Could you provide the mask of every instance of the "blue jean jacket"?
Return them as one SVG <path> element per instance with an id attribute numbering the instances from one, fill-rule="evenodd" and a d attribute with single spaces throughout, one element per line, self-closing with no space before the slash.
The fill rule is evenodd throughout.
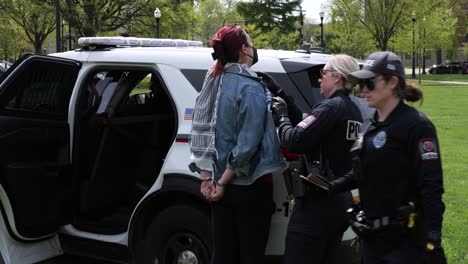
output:
<path id="1" fill-rule="evenodd" d="M 230 183 L 240 185 L 250 185 L 259 177 L 272 172 L 284 170 L 286 166 L 279 144 L 271 111 L 271 95 L 261 82 L 251 77 L 247 71 L 238 65 L 231 65 L 226 68 L 222 78 L 217 108 L 216 131 L 215 144 L 218 156 L 216 161 L 215 178 L 221 177 L 226 167 L 234 171 L 237 177 Z"/>

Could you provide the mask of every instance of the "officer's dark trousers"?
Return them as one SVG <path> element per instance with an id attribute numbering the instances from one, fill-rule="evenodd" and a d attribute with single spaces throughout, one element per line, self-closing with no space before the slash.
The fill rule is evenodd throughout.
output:
<path id="1" fill-rule="evenodd" d="M 399 235 L 396 238 L 382 237 L 370 239 L 363 239 L 362 244 L 362 264 L 446 264 L 445 254 L 444 254 L 443 249 L 434 253 L 432 257 L 424 253 L 424 244 L 421 239 L 416 238 L 415 236 L 403 235 Z"/>
<path id="2" fill-rule="evenodd" d="M 256 183 L 246 186 L 230 185 L 226 186 L 225 195 L 220 201 L 212 204 L 212 212 L 213 254 L 211 264 L 264 264 L 266 243 L 268 239 L 271 217 L 274 209 L 273 194 L 273 188 L 272 184 L 262 183 Z"/>
<path id="3" fill-rule="evenodd" d="M 335 196 L 329 197 L 324 193 L 319 190 L 314 192 L 307 192 L 303 199 L 297 199 L 289 222 L 286 240 L 284 262 L 286 264 L 316 264 L 335 263 L 336 251 L 342 238 L 343 233 L 349 226 L 348 217 L 345 211 L 352 206 L 352 195 L 348 192 L 339 194 Z"/>

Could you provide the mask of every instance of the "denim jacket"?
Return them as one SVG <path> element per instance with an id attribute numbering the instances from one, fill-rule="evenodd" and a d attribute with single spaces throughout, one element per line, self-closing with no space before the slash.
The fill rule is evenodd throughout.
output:
<path id="1" fill-rule="evenodd" d="M 236 176 L 231 183 L 238 185 L 250 185 L 258 178 L 269 173 L 282 170 L 286 167 L 280 146 L 271 112 L 271 96 L 261 82 L 251 77 L 249 73 L 239 65 L 235 64 L 225 68 L 224 74 L 222 78 L 217 108 L 216 134 L 215 143 L 217 154 L 215 177 L 219 179 L 227 167 L 234 171 Z"/>

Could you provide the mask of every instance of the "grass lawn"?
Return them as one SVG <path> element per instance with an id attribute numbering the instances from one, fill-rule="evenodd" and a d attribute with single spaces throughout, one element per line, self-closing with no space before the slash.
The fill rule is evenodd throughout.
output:
<path id="1" fill-rule="evenodd" d="M 448 263 L 457 264 L 468 263 L 468 159 L 468 142 L 467 138 L 468 130 L 468 85 L 452 85 L 429 82 L 423 82 L 421 86 L 424 94 L 424 101 L 421 107 L 416 102 L 415 106 L 425 113 L 432 120 L 436 127 L 440 143 L 442 161 L 444 172 L 444 186 L 445 190 L 444 199 L 446 206 L 446 210 L 444 215 L 443 236 L 443 245 L 448 259 Z"/>
<path id="2" fill-rule="evenodd" d="M 451 81 L 468 82 L 468 74 L 463 75 L 461 74 L 430 74 L 422 75 L 421 73 L 421 80 L 443 81 Z M 412 80 L 410 74 L 407 74 L 406 77 L 407 80 Z M 419 81 L 419 76 L 416 72 L 416 77 L 415 81 Z"/>

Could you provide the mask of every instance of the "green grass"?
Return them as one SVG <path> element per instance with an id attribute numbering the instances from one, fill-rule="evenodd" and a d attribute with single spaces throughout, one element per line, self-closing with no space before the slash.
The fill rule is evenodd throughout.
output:
<path id="1" fill-rule="evenodd" d="M 421 74 L 421 80 L 441 81 L 451 81 L 468 82 L 468 74 L 463 75 L 461 74 L 427 74 L 425 75 Z M 408 75 L 407 73 L 406 78 L 408 80 L 413 80 L 410 74 Z M 419 76 L 416 72 L 416 77 L 415 81 L 419 81 Z"/>
<path id="2" fill-rule="evenodd" d="M 468 263 L 468 182 L 467 178 L 468 172 L 468 142 L 467 138 L 468 130 L 468 85 L 456 86 L 437 83 L 437 85 L 422 83 L 424 84 L 420 86 L 424 94 L 424 102 L 421 107 L 416 102 L 415 106 L 425 113 L 432 120 L 436 127 L 440 143 L 442 161 L 444 173 L 444 183 L 445 193 L 443 199 L 446 205 L 446 210 L 444 215 L 443 232 L 443 245 L 448 259 L 448 263 L 457 264 Z"/>

